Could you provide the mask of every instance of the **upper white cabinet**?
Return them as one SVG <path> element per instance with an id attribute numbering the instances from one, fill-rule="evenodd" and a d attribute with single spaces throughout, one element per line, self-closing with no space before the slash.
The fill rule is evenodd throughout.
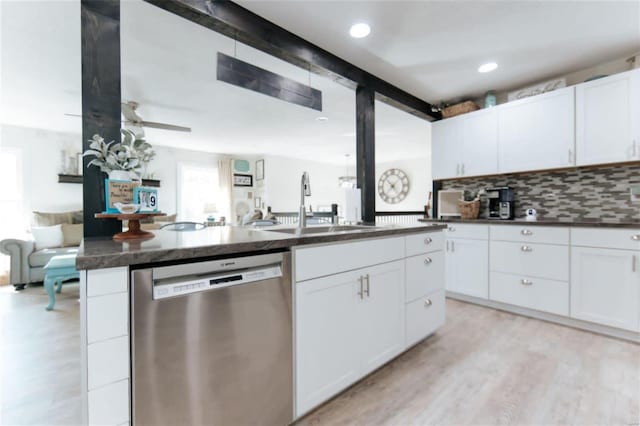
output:
<path id="1" fill-rule="evenodd" d="M 440 121 L 433 124 L 432 150 L 433 166 L 433 178 L 438 179 L 494 174 L 498 172 L 497 161 L 497 111 L 493 109 L 487 109 Z"/>
<path id="2" fill-rule="evenodd" d="M 569 87 L 533 97 L 511 102 L 498 107 L 498 165 L 500 173 L 559 168 L 575 165 L 574 158 L 574 87 Z"/>
<path id="3" fill-rule="evenodd" d="M 640 132 L 638 123 L 640 116 L 640 70 L 633 70 L 581 84 L 576 86 L 576 159 L 577 165 L 585 165 L 631 161 L 640 159 Z"/>

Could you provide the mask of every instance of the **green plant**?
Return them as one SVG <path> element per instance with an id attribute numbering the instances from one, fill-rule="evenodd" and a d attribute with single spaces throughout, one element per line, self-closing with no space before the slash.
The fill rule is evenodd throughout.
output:
<path id="1" fill-rule="evenodd" d="M 127 129 L 121 129 L 122 140 L 119 144 L 113 141 L 107 143 L 100 135 L 96 134 L 90 141 L 90 148 L 83 153 L 83 156 L 94 156 L 87 166 L 92 166 L 99 167 L 101 171 L 108 173 L 115 170 L 132 171 L 139 172 L 141 166 L 145 165 L 155 157 L 155 152 L 150 144 L 143 139 L 138 139 L 134 132 Z"/>

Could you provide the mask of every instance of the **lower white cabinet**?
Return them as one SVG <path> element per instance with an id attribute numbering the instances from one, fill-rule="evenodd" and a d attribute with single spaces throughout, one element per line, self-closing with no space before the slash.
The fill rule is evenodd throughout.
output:
<path id="1" fill-rule="evenodd" d="M 498 272 L 491 272 L 490 276 L 491 288 L 491 300 L 536 310 L 565 316 L 569 316 L 569 283 L 562 281 L 557 281 L 527 276 L 510 274 Z"/>
<path id="2" fill-rule="evenodd" d="M 571 254 L 571 317 L 579 319 L 633 331 L 640 331 L 640 275 L 638 261 L 639 251 L 583 247 L 572 247 Z"/>
<path id="3" fill-rule="evenodd" d="M 489 294 L 489 276 L 488 272 L 489 264 L 489 249 L 487 240 L 457 239 L 448 239 L 446 243 L 446 289 L 453 292 L 476 297 L 487 299 Z"/>
<path id="4" fill-rule="evenodd" d="M 440 289 L 428 295 L 417 299 L 407 304 L 406 309 L 406 346 L 411 346 L 423 339 L 431 334 L 444 324 L 445 318 L 445 294 L 444 289 Z"/>
<path id="5" fill-rule="evenodd" d="M 404 261 L 396 261 L 353 271 L 341 273 L 296 284 L 296 371 L 297 379 L 296 394 L 297 398 L 296 413 L 298 417 L 336 394 L 365 375 L 394 357 L 404 350 L 405 329 Z"/>

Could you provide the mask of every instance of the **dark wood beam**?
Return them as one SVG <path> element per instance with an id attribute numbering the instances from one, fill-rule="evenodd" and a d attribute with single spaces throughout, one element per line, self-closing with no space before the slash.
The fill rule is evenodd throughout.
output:
<path id="1" fill-rule="evenodd" d="M 120 0 L 81 0 L 81 48 L 82 70 L 82 143 L 83 151 L 89 148 L 89 141 L 94 134 L 99 134 L 107 140 L 120 141 L 121 111 L 120 38 Z M 104 175 L 97 167 L 86 168 L 91 158 L 84 157 L 83 190 L 84 237 L 111 236 L 122 230 L 121 222 L 117 220 L 100 220 L 94 218 L 94 214 L 104 211 Z"/>
<path id="2" fill-rule="evenodd" d="M 354 89 L 358 86 L 366 86 L 376 92 L 376 98 L 412 114 L 430 120 L 441 118 L 441 114 L 433 111 L 429 103 L 367 72 L 246 9 L 231 1 L 211 0 L 144 0 L 148 2 L 198 24 L 232 38 L 310 71 L 327 76 L 338 82 Z"/>
<path id="3" fill-rule="evenodd" d="M 356 167 L 357 185 L 361 190 L 361 201 L 362 221 L 366 224 L 375 224 L 375 197 L 376 193 L 375 170 L 375 92 L 369 87 L 361 86 L 356 89 L 356 131 L 357 151 Z"/>

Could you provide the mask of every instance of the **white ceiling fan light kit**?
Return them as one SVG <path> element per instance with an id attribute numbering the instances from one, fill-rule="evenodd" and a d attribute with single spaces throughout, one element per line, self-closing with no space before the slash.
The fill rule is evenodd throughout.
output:
<path id="1" fill-rule="evenodd" d="M 349 33 L 353 38 L 362 38 L 366 37 L 370 34 L 371 30 L 370 26 L 368 24 L 361 22 L 353 24 L 350 28 Z"/>
<path id="2" fill-rule="evenodd" d="M 497 69 L 499 65 L 495 62 L 488 62 L 479 66 L 478 71 L 480 73 L 486 73 L 491 72 Z"/>

